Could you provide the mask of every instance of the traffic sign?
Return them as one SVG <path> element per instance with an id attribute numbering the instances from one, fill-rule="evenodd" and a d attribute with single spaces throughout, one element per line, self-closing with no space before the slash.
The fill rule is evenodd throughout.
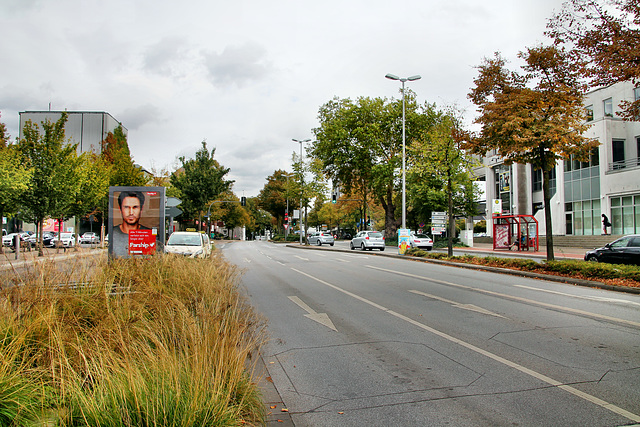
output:
<path id="1" fill-rule="evenodd" d="M 180 215 L 180 214 L 184 212 L 175 207 L 166 207 L 165 210 L 165 216 L 170 217 L 176 217 Z"/>
<path id="2" fill-rule="evenodd" d="M 181 204 L 181 200 L 177 198 L 173 197 L 167 197 L 166 202 L 166 207 L 175 207 Z"/>

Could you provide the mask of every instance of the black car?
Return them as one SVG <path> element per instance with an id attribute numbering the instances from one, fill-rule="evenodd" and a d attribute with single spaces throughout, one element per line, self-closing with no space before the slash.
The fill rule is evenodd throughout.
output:
<path id="1" fill-rule="evenodd" d="M 629 235 L 620 238 L 612 242 L 605 245 L 604 247 L 595 249 L 587 252 L 584 258 L 587 261 L 602 262 L 618 264 L 631 264 L 640 265 L 640 235 Z"/>
<path id="2" fill-rule="evenodd" d="M 52 239 L 54 238 L 54 234 L 49 232 L 44 232 L 43 235 L 43 246 L 45 247 L 49 247 L 53 246 L 52 243 Z M 36 247 L 38 243 L 38 239 L 36 234 L 32 234 L 28 239 L 32 247 Z"/>

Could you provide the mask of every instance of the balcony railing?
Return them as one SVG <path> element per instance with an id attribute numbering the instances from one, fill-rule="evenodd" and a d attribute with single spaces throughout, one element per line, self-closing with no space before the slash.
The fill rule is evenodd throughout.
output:
<path id="1" fill-rule="evenodd" d="M 631 168 L 635 168 L 640 167 L 640 158 L 631 158 L 620 161 L 612 162 L 608 163 L 607 173 L 623 172 L 624 171 Z"/>

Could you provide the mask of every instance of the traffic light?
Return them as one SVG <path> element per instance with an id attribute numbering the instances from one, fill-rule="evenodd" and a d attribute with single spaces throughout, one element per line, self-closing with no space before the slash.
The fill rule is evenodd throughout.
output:
<path id="1" fill-rule="evenodd" d="M 284 224 L 287 225 L 288 225 L 288 213 L 285 213 L 284 220 Z"/>
<path id="2" fill-rule="evenodd" d="M 246 206 L 246 197 L 244 196 L 242 196 L 240 201 L 241 205 L 242 206 Z"/>
<path id="3" fill-rule="evenodd" d="M 337 194 L 333 193 L 332 196 L 332 203 L 334 203 L 334 205 L 337 201 Z"/>

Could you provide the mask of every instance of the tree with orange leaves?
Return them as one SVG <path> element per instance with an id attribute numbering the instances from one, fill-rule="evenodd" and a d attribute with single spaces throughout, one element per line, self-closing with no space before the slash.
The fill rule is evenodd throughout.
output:
<path id="1" fill-rule="evenodd" d="M 464 146 L 475 154 L 484 155 L 494 149 L 509 164 L 514 163 L 531 164 L 535 170 L 543 170 L 543 190 L 547 244 L 547 259 L 554 260 L 550 198 L 550 173 L 558 159 L 568 159 L 572 156 L 584 160 L 599 143 L 583 137 L 586 128 L 583 101 L 584 86 L 580 81 L 580 64 L 573 62 L 564 51 L 555 47 L 537 46 L 520 53 L 520 57 L 525 60 L 524 74 L 506 70 L 504 61 L 498 53 L 478 67 L 480 75 L 474 80 L 475 86 L 468 96 L 478 108 L 480 115 L 475 121 L 482 126 L 480 133 L 472 135 Z"/>
<path id="2" fill-rule="evenodd" d="M 583 72 L 590 82 L 590 86 L 594 88 L 607 86 L 618 82 L 633 81 L 635 88 L 640 88 L 640 3 L 636 0 L 570 0 L 564 4 L 563 9 L 549 21 L 547 34 L 555 40 L 556 45 L 564 45 L 572 50 L 572 56 L 583 63 Z M 640 120 L 640 98 L 633 102 L 625 101 L 621 102 L 619 115 L 626 120 Z"/>

